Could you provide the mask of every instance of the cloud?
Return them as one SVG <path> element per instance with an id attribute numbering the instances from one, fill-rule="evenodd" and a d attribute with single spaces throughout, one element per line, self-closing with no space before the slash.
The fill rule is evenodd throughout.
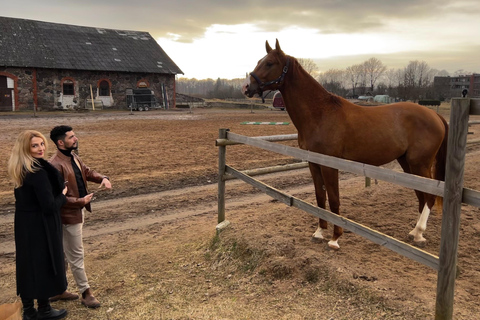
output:
<path id="1" fill-rule="evenodd" d="M 345 69 L 349 66 L 362 63 L 372 57 L 378 58 L 387 68 L 398 69 L 402 69 L 406 67 L 410 61 L 425 61 L 431 68 L 439 70 L 445 70 L 452 74 L 459 69 L 463 69 L 471 73 L 477 72 L 480 70 L 477 56 L 480 51 L 480 45 L 473 45 L 457 49 L 459 50 L 452 49 L 443 51 L 431 52 L 426 52 L 410 50 L 386 54 L 363 54 L 351 56 L 337 56 L 329 58 L 319 59 L 314 59 L 314 61 L 322 72 L 332 69 Z"/>
<path id="2" fill-rule="evenodd" d="M 340 0 L 336 1 L 328 0 L 313 1 L 309 0 L 288 1 L 284 0 L 233 1 L 213 0 L 182 0 L 168 1 L 146 0 L 135 2 L 125 0 L 83 1 L 63 0 L 61 6 L 54 0 L 36 1 L 20 1 L 21 6 L 17 9 L 2 8 L 3 14 L 11 12 L 16 16 L 29 18 L 38 16 L 40 11 L 44 17 L 52 17 L 47 20 L 73 24 L 85 25 L 86 20 L 90 26 L 119 29 L 149 31 L 155 38 L 175 34 L 179 36 L 176 41 L 189 43 L 203 36 L 208 27 L 214 24 L 254 24 L 266 32 L 278 32 L 288 26 L 317 29 L 319 33 L 358 33 L 387 26 L 390 19 L 406 21 L 415 19 L 432 18 L 444 9 L 454 9 L 466 12 L 479 9 L 478 3 L 471 1 L 461 1 L 456 4 L 446 0 L 368 0 L 362 1 Z"/>
<path id="3" fill-rule="evenodd" d="M 147 0 L 134 2 L 130 0 L 63 0 L 60 6 L 57 0 L 17 0 L 2 8 L 1 15 L 12 17 L 86 26 L 125 30 L 147 31 L 153 36 L 189 77 L 238 77 L 251 69 L 251 64 L 263 55 L 265 40 L 273 41 L 278 37 L 286 53 L 302 58 L 320 59 L 324 62 L 335 60 L 344 63 L 360 59 L 359 63 L 373 56 L 390 60 L 395 68 L 408 64 L 408 60 L 424 60 L 434 68 L 452 71 L 459 69 L 480 70 L 480 65 L 476 65 L 480 35 L 480 29 L 475 28 L 480 18 L 480 2 L 476 0 L 366 0 L 359 1 L 345 0 L 255 0 L 234 1 L 214 0 L 181 0 L 169 1 Z M 317 64 L 324 70 L 321 62 Z"/>

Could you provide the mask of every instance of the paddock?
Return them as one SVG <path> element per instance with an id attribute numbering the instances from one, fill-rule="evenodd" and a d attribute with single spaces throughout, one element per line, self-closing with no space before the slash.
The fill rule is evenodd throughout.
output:
<path id="1" fill-rule="evenodd" d="M 387 169 L 327 156 L 283 145 L 276 144 L 271 141 L 292 140 L 293 136 L 281 136 L 247 137 L 230 132 L 226 129 L 221 129 L 216 144 L 219 148 L 218 214 L 218 232 L 229 223 L 225 218 L 225 180 L 230 176 L 240 179 L 257 188 L 277 200 L 335 224 L 402 255 L 432 268 L 438 272 L 435 317 L 437 319 L 452 319 L 455 278 L 457 273 L 456 265 L 460 223 L 461 205 L 466 204 L 480 208 L 480 192 L 463 187 L 463 179 L 467 141 L 469 115 L 480 115 L 480 99 L 452 99 L 445 182 L 420 177 Z M 367 177 L 388 182 L 443 197 L 441 244 L 438 257 L 429 253 L 389 236 L 362 225 L 344 217 L 339 216 L 280 191 L 253 178 L 245 172 L 241 172 L 231 167 L 226 164 L 226 145 L 245 144 L 285 155 Z"/>

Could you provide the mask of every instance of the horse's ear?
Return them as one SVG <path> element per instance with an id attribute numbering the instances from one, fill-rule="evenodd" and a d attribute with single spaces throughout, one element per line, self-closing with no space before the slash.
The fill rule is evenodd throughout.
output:
<path id="1" fill-rule="evenodd" d="M 276 43 L 275 47 L 276 45 L 276 50 L 280 52 L 282 51 L 280 47 L 278 39 L 276 39 Z"/>
<path id="2" fill-rule="evenodd" d="M 272 49 L 269 44 L 267 39 L 266 44 L 266 52 L 269 53 L 271 53 L 269 52 L 273 50 Z"/>

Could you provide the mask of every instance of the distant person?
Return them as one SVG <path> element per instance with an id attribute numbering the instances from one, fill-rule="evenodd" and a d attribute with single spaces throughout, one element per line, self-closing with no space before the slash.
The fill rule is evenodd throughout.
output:
<path id="1" fill-rule="evenodd" d="M 68 202 L 61 208 L 61 216 L 63 227 L 63 236 L 65 256 L 77 285 L 78 289 L 81 294 L 81 303 L 87 307 L 92 308 L 98 308 L 101 304 L 95 297 L 89 285 L 84 265 L 84 252 L 82 235 L 84 216 L 84 208 L 91 212 L 91 202 L 94 194 L 87 191 L 87 181 L 99 183 L 101 188 L 111 189 L 111 184 L 108 177 L 100 174 L 86 166 L 76 153 L 71 151 L 78 149 L 78 140 L 71 126 L 62 125 L 53 128 L 50 133 L 50 137 L 57 147 L 57 151 L 50 160 L 51 164 L 58 169 L 66 182 L 68 189 L 66 196 Z M 50 298 L 51 301 L 62 300 L 70 300 L 77 299 L 78 295 L 69 292 L 65 290 L 62 294 Z"/>
<path id="2" fill-rule="evenodd" d="M 62 227 L 60 217 L 60 208 L 66 201 L 67 187 L 64 186 L 64 181 L 57 169 L 44 159 L 47 142 L 44 136 L 40 132 L 32 130 L 26 130 L 19 135 L 14 145 L 8 164 L 8 173 L 14 182 L 15 208 L 14 227 L 16 254 L 16 275 L 17 293 L 21 298 L 23 305 L 23 319 L 61 319 L 67 317 L 66 309 L 56 310 L 50 306 L 49 297 L 59 294 L 65 291 L 67 287 L 62 240 Z M 34 299 L 37 299 L 38 311 L 35 307 Z"/>

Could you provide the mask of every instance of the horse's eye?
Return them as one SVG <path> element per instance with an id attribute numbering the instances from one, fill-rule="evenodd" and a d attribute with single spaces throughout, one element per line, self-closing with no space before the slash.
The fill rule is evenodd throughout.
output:
<path id="1" fill-rule="evenodd" d="M 273 66 L 273 63 L 272 62 L 268 62 L 267 61 L 266 66 L 269 67 Z"/>

